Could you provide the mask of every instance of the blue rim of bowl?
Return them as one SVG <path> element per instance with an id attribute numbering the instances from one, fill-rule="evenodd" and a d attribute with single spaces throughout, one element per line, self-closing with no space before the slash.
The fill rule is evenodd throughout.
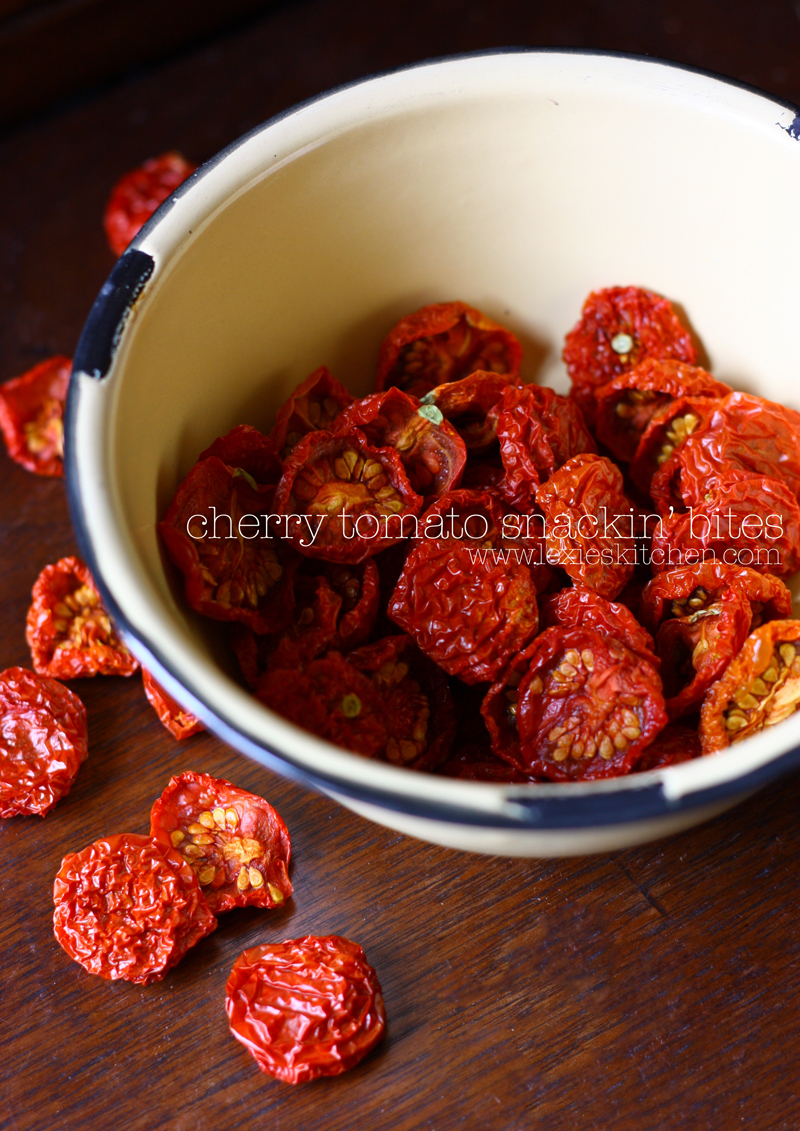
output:
<path id="1" fill-rule="evenodd" d="M 95 579 L 107 607 L 124 639 L 132 640 L 148 654 L 151 670 L 188 691 L 197 706 L 195 713 L 216 737 L 274 772 L 316 790 L 416 818 L 454 825 L 526 831 L 564 831 L 623 825 L 737 800 L 800 765 L 800 745 L 740 777 L 672 798 L 664 790 L 662 777 L 648 781 L 634 775 L 612 780 L 616 788 L 577 793 L 572 782 L 506 786 L 487 782 L 480 785 L 499 791 L 506 804 L 506 812 L 490 812 L 441 799 L 430 800 L 310 770 L 294 761 L 291 755 L 257 741 L 211 708 L 173 669 L 150 640 L 133 627 L 103 579 L 90 538 L 78 489 L 77 465 L 72 453 L 80 390 L 79 382 L 71 382 L 65 412 L 65 467 L 68 501 L 78 546 Z M 775 123 L 794 140 L 800 141 L 800 107 L 758 88 L 712 71 L 644 55 L 598 49 L 506 47 L 428 59 L 345 83 L 298 103 L 258 125 L 215 154 L 177 188 L 146 223 L 113 268 L 87 318 L 75 352 L 73 370 L 102 380 L 110 366 L 129 311 L 153 270 L 153 260 L 138 247 L 187 190 L 241 146 L 284 119 L 335 94 L 389 76 L 444 63 L 512 54 L 606 57 L 662 66 L 702 76 L 753 94 L 793 114 L 793 122 L 788 127 Z"/>

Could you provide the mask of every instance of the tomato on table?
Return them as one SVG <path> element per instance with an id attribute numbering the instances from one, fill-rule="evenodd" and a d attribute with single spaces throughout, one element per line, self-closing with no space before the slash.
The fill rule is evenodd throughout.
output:
<path id="1" fill-rule="evenodd" d="M 103 219 L 104 228 L 109 245 L 115 255 L 121 256 L 131 241 L 141 228 L 168 196 L 196 170 L 197 166 L 188 162 L 181 154 L 175 151 L 170 151 L 157 157 L 148 159 L 141 165 L 127 173 L 115 184 L 106 206 Z"/>
<path id="2" fill-rule="evenodd" d="M 253 906 L 272 908 L 282 906 L 292 894 L 293 888 L 288 876 L 291 848 L 289 833 L 278 812 L 263 798 L 206 774 L 187 771 L 171 779 L 160 798 L 154 803 L 151 814 L 151 836 L 164 846 L 179 853 L 197 878 L 209 906 L 216 915 L 234 907 Z"/>
<path id="3" fill-rule="evenodd" d="M 35 672 L 60 679 L 113 675 L 129 676 L 139 668 L 139 663 L 117 637 L 88 567 L 76 557 L 70 556 L 44 568 L 33 586 L 32 603 L 27 615 L 26 639 L 30 648 Z"/>
<path id="4" fill-rule="evenodd" d="M 70 378 L 72 363 L 69 358 L 59 355 L 40 363 L 22 375 L 0 385 L 0 428 L 10 457 L 26 469 L 37 474 L 55 477 L 63 475 L 63 414 Z"/>
<path id="5" fill-rule="evenodd" d="M 88 752 L 87 713 L 79 698 L 56 680 L 15 666 L 0 673 L 0 818 L 36 814 L 44 816 L 68 793 Z"/>
<path id="6" fill-rule="evenodd" d="M 386 1024 L 385 1007 L 378 977 L 358 945 L 340 936 L 306 937 L 277 944 L 266 944 L 248 949 L 236 960 L 226 985 L 226 1009 L 232 1034 L 250 1052 L 261 1070 L 286 1083 L 296 1084 L 320 1077 L 337 1075 L 355 1066 L 381 1039 Z"/>
<path id="7" fill-rule="evenodd" d="M 177 852 L 148 837 L 126 833 L 102 838 L 80 851 L 64 857 L 54 883 L 54 935 L 67 954 L 89 972 L 109 980 L 123 979 L 144 986 L 162 978 L 194 945 L 218 926 L 193 871 Z"/>
<path id="8" fill-rule="evenodd" d="M 145 695 L 164 726 L 176 739 L 180 741 L 199 733 L 205 729 L 200 721 L 190 713 L 186 711 L 160 686 L 149 672 L 143 669 L 142 672 Z"/>

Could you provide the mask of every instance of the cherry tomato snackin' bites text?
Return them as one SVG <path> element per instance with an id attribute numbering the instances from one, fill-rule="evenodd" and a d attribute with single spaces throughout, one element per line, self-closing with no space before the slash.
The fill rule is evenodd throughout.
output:
<path id="1" fill-rule="evenodd" d="M 192 736 L 204 730 L 203 724 L 191 714 L 183 710 L 177 702 L 157 683 L 149 672 L 142 670 L 145 695 L 164 726 L 179 741 Z"/>
<path id="2" fill-rule="evenodd" d="M 216 928 L 217 922 L 208 906 L 194 872 L 176 852 L 148 837 L 125 833 L 100 839 L 81 851 L 66 855 L 54 882 L 54 927 L 56 939 L 71 958 L 80 963 L 88 972 L 110 980 L 122 979 L 145 986 L 159 979 L 184 956 L 188 949 Z"/>
<path id="3" fill-rule="evenodd" d="M 226 984 L 226 1008 L 232 1034 L 251 1053 L 261 1070 L 286 1083 L 296 1084 L 324 1076 L 337 1075 L 355 1066 L 381 1039 L 387 1018 L 378 977 L 358 945 L 340 936 L 308 937 L 254 947 L 239 955 Z"/>
<path id="4" fill-rule="evenodd" d="M 39 364 L 21 376 L 0 385 L 0 428 L 10 457 L 29 471 L 46 476 L 63 476 L 63 412 L 70 378 L 72 361 L 64 356 L 55 356 Z"/>
<path id="5" fill-rule="evenodd" d="M 277 811 L 264 799 L 209 775 L 187 771 L 171 779 L 161 796 L 154 804 L 151 815 L 151 834 L 159 843 L 180 853 L 196 875 L 209 906 L 216 914 L 241 906 L 280 907 L 291 895 L 293 890 L 288 875 L 291 848 L 288 830 Z"/>
<path id="6" fill-rule="evenodd" d="M 115 255 L 120 256 L 144 224 L 171 193 L 193 173 L 197 167 L 184 159 L 181 154 L 171 151 L 146 161 L 140 166 L 124 175 L 115 185 L 106 206 L 103 221 L 108 244 Z"/>
<path id="7" fill-rule="evenodd" d="M 87 758 L 88 744 L 86 711 L 78 697 L 56 680 L 19 668 L 10 668 L 0 673 L 0 818 L 37 814 L 44 817 L 59 800 L 69 792 L 81 764 Z"/>

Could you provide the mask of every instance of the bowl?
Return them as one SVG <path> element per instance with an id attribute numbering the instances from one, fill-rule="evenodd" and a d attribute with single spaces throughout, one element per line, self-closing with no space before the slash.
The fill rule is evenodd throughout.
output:
<path id="1" fill-rule="evenodd" d="M 590 289 L 619 284 L 644 286 L 677 301 L 701 338 L 716 377 L 800 409 L 795 323 L 800 305 L 800 228 L 794 221 L 800 174 L 800 121 L 794 108 L 738 84 L 667 63 L 606 53 L 515 50 L 430 62 L 347 86 L 298 106 L 257 128 L 210 160 L 163 205 L 118 261 L 90 314 L 77 349 L 67 411 L 67 470 L 70 501 L 79 544 L 126 643 L 164 687 L 223 740 L 269 768 L 324 792 L 365 817 L 424 840 L 471 851 L 508 855 L 566 855 L 615 849 L 681 830 L 733 804 L 800 761 L 800 714 L 717 756 L 604 782 L 508 786 L 438 778 L 358 757 L 299 729 L 263 707 L 240 685 L 216 628 L 189 611 L 156 537 L 156 526 L 179 482 L 212 439 L 242 421 L 268 430 L 276 408 L 309 372 L 323 363 L 357 395 L 371 390 L 379 343 L 400 317 L 426 303 L 459 298 L 516 332 L 527 352 L 522 376 L 567 391 L 560 347 Z"/>

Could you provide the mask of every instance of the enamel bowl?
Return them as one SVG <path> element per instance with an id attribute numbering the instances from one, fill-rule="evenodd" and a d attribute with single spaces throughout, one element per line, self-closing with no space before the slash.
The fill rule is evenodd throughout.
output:
<path id="1" fill-rule="evenodd" d="M 291 725 L 259 704 L 237 681 L 223 634 L 188 611 L 156 536 L 156 523 L 201 449 L 238 422 L 269 429 L 275 411 L 296 384 L 323 363 L 356 394 L 370 392 L 379 342 L 400 317 L 426 303 L 459 298 L 513 329 L 525 347 L 524 377 L 567 391 L 560 347 L 590 289 L 622 284 L 644 285 L 678 302 L 701 338 L 716 377 L 800 409 L 796 333 L 800 296 L 800 228 L 795 221 L 800 173 L 800 122 L 793 109 L 749 88 L 669 64 L 617 55 L 546 51 L 495 53 L 428 63 L 351 85 L 308 102 L 255 129 L 202 167 L 162 207 L 118 262 L 91 312 L 77 351 L 67 413 L 67 458 L 70 499 L 80 545 L 127 644 L 168 690 L 223 740 L 269 768 L 318 789 L 372 820 L 425 840 L 467 850 L 506 855 L 561 855 L 611 850 L 680 830 L 723 810 L 800 761 L 800 714 L 718 756 L 607 782 L 508 786 L 442 779 L 359 758 Z"/>

